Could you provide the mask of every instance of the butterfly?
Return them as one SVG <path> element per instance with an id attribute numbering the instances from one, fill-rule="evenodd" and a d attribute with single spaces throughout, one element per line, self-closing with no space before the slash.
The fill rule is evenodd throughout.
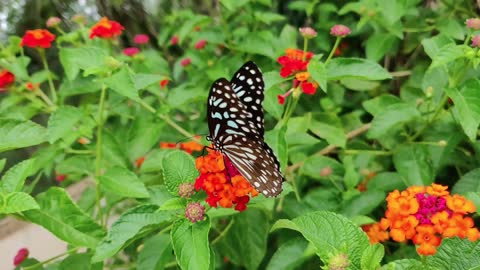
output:
<path id="1" fill-rule="evenodd" d="M 207 113 L 209 132 L 207 139 L 212 142 L 213 148 L 227 157 L 243 177 L 248 180 L 253 187 L 267 197 L 276 196 L 281 193 L 284 179 L 280 171 L 280 165 L 274 153 L 264 140 L 264 116 L 262 104 L 264 99 L 264 83 L 261 71 L 254 62 L 248 61 L 234 75 L 230 81 L 224 78 L 217 79 L 211 87 L 207 103 Z"/>

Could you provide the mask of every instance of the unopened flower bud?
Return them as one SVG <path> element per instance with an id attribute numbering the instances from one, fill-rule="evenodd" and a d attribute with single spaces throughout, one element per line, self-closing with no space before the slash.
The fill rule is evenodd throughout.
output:
<path id="1" fill-rule="evenodd" d="M 472 42 L 471 46 L 473 47 L 477 47 L 480 48 L 480 35 L 477 35 L 472 38 Z"/>
<path id="2" fill-rule="evenodd" d="M 426 97 L 429 98 L 433 96 L 433 87 L 430 86 L 426 88 L 425 93 Z"/>
<path id="3" fill-rule="evenodd" d="M 191 221 L 193 223 L 200 221 L 204 219 L 205 209 L 206 208 L 199 203 L 197 202 L 193 203 L 189 203 L 186 208 L 185 213 L 185 217 Z"/>
<path id="4" fill-rule="evenodd" d="M 195 192 L 194 185 L 191 183 L 183 183 L 179 185 L 179 193 L 178 191 L 179 196 L 183 197 L 184 198 L 190 198 Z"/>
<path id="5" fill-rule="evenodd" d="M 14 258 L 14 266 L 18 266 L 19 265 L 26 259 L 27 259 L 29 254 L 29 250 L 26 248 L 20 248 Z"/>
<path id="6" fill-rule="evenodd" d="M 332 174 L 333 171 L 331 167 L 328 166 L 323 168 L 320 171 L 320 175 L 323 177 L 327 177 L 331 174 Z"/>
<path id="7" fill-rule="evenodd" d="M 443 147 L 447 146 L 448 142 L 445 140 L 440 140 L 439 142 L 438 140 L 438 145 L 442 147 Z"/>
<path id="8" fill-rule="evenodd" d="M 344 270 L 348 269 L 349 263 L 347 255 L 343 253 L 339 254 L 338 254 L 330 258 L 328 265 L 328 270 Z"/>
<path id="9" fill-rule="evenodd" d="M 351 33 L 351 31 L 348 27 L 344 25 L 338 24 L 333 26 L 330 31 L 330 34 L 337 37 L 344 37 Z"/>
<path id="10" fill-rule="evenodd" d="M 46 26 L 49 28 L 54 28 L 58 26 L 61 22 L 61 19 L 57 17 L 52 17 L 48 18 L 46 22 Z"/>
<path id="11" fill-rule="evenodd" d="M 480 28 L 480 19 L 478 18 L 471 18 L 466 20 L 466 24 L 467 28 L 473 29 L 475 30 L 479 30 Z"/>
<path id="12" fill-rule="evenodd" d="M 301 35 L 307 39 L 311 39 L 317 36 L 317 33 L 313 28 L 309 27 L 302 27 L 304 28 L 299 28 Z"/>

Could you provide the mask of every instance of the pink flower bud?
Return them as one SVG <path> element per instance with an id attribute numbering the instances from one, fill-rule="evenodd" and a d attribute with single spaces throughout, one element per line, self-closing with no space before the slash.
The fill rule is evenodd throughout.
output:
<path id="1" fill-rule="evenodd" d="M 179 193 L 178 191 L 179 196 L 183 197 L 184 198 L 189 198 L 195 193 L 194 189 L 194 185 L 191 183 L 183 183 L 179 185 Z"/>
<path id="2" fill-rule="evenodd" d="M 328 269 L 335 270 L 344 270 L 348 269 L 350 263 L 349 263 L 347 255 L 343 253 L 340 253 L 330 258 L 329 262 L 328 263 Z"/>
<path id="3" fill-rule="evenodd" d="M 173 45 L 177 45 L 179 41 L 179 37 L 175 35 L 176 36 L 173 36 L 170 40 L 170 44 Z"/>
<path id="4" fill-rule="evenodd" d="M 134 47 L 128 47 L 130 48 L 125 48 L 123 51 L 124 54 L 128 56 L 133 56 L 139 53 L 141 51 L 138 48 Z"/>
<path id="5" fill-rule="evenodd" d="M 338 37 L 344 37 L 349 34 L 351 33 L 351 31 L 347 26 L 339 24 L 340 25 L 335 25 L 331 28 L 330 33 L 332 35 Z"/>
<path id="6" fill-rule="evenodd" d="M 480 28 L 480 19 L 478 18 L 471 18 L 466 20 L 466 24 L 467 28 L 473 29 L 475 30 L 479 30 Z"/>
<path id="7" fill-rule="evenodd" d="M 56 174 L 55 176 L 55 180 L 59 183 L 63 182 L 67 177 L 67 175 L 65 174 Z"/>
<path id="8" fill-rule="evenodd" d="M 330 175 L 330 173 L 331 175 L 333 171 L 332 168 L 327 166 L 328 167 L 325 167 L 320 170 L 320 174 L 322 177 L 326 177 Z"/>
<path id="9" fill-rule="evenodd" d="M 145 44 L 149 42 L 149 36 L 145 34 L 138 34 L 134 36 L 134 43 L 139 44 Z"/>
<path id="10" fill-rule="evenodd" d="M 191 64 L 191 60 L 190 58 L 186 58 L 184 59 L 180 62 L 181 66 L 185 67 Z"/>
<path id="11" fill-rule="evenodd" d="M 313 38 L 317 36 L 317 33 L 313 28 L 309 27 L 302 27 L 304 28 L 299 28 L 299 30 L 302 36 L 308 39 L 309 39 Z"/>
<path id="12" fill-rule="evenodd" d="M 19 265 L 26 259 L 27 259 L 29 254 L 29 250 L 26 248 L 20 248 L 14 258 L 14 266 L 18 266 Z"/>
<path id="13" fill-rule="evenodd" d="M 46 26 L 49 28 L 53 28 L 58 26 L 61 22 L 61 19 L 57 17 L 50 17 L 46 22 Z"/>
<path id="14" fill-rule="evenodd" d="M 477 35 L 473 37 L 472 40 L 472 47 L 476 47 L 480 48 L 480 35 Z"/>
<path id="15" fill-rule="evenodd" d="M 203 49 L 206 45 L 207 41 L 203 39 L 201 40 L 199 40 L 195 45 L 195 49 L 199 50 Z"/>
<path id="16" fill-rule="evenodd" d="M 205 209 L 206 208 L 199 203 L 197 202 L 193 203 L 189 203 L 186 208 L 185 213 L 185 217 L 191 221 L 193 223 L 200 221 L 204 219 Z"/>

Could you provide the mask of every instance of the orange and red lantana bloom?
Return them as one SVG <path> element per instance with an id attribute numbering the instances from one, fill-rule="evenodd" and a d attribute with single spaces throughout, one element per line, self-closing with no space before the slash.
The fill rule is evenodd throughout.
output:
<path id="1" fill-rule="evenodd" d="M 232 208 L 235 204 L 235 210 L 240 211 L 244 211 L 247 207 L 250 197 L 254 197 L 258 195 L 258 193 L 243 176 L 240 175 L 238 171 L 233 165 L 229 159 L 218 152 L 213 150 L 208 150 L 208 155 L 199 157 L 196 160 L 196 166 L 200 173 L 200 175 L 195 182 L 195 189 L 198 190 L 203 189 L 207 194 L 206 202 L 213 207 L 218 207 L 218 205 L 225 208 Z"/>
<path id="2" fill-rule="evenodd" d="M 452 195 L 447 191 L 448 187 L 436 184 L 427 187 L 417 186 L 412 186 L 401 192 L 396 189 L 387 196 L 387 210 L 380 223 L 381 230 L 368 230 L 364 229 L 369 237 L 371 242 L 376 242 L 386 238 L 381 235 L 377 235 L 389 229 L 389 234 L 392 240 L 399 242 L 410 240 L 418 246 L 417 252 L 422 255 L 432 255 L 436 253 L 437 247 L 441 244 L 442 238 L 449 237 L 453 237 L 468 238 L 471 242 L 480 239 L 480 234 L 479 229 L 475 228 L 473 219 L 466 215 L 476 211 L 475 205 L 464 197 L 457 194 Z"/>
<path id="3" fill-rule="evenodd" d="M 51 47 L 51 43 L 55 40 L 55 35 L 45 29 L 37 29 L 33 30 L 28 30 L 22 38 L 20 45 L 20 46 L 24 47 L 25 46 L 35 48 L 49 48 Z"/>
<path id="4" fill-rule="evenodd" d="M 196 141 L 189 141 L 191 142 L 181 143 L 180 143 L 160 142 L 159 146 L 163 149 L 176 149 L 178 148 L 190 154 L 201 151 L 204 149 L 204 146 Z M 196 139 L 199 140 L 201 136 L 195 136 Z"/>
<path id="5" fill-rule="evenodd" d="M 115 21 L 109 19 L 105 17 L 103 17 L 103 18 L 93 26 L 91 27 L 90 32 L 89 38 L 92 39 L 95 37 L 97 37 L 105 39 L 112 39 L 120 35 L 124 29 L 124 27 L 119 23 Z"/>

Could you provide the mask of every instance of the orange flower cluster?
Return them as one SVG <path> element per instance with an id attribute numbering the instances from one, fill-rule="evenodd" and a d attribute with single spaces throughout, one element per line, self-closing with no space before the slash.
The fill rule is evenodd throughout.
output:
<path id="1" fill-rule="evenodd" d="M 159 146 L 163 149 L 176 149 L 178 148 L 190 154 L 194 152 L 202 151 L 204 147 L 203 145 L 195 141 L 189 141 L 191 142 L 182 143 L 178 143 L 160 142 Z M 196 136 L 197 139 L 200 139 L 200 136 Z"/>
<path id="2" fill-rule="evenodd" d="M 36 29 L 34 30 L 28 30 L 22 38 L 20 45 L 20 46 L 24 47 L 25 46 L 35 48 L 49 48 L 51 47 L 51 43 L 55 40 L 56 36 L 47 30 L 45 29 Z"/>
<path id="3" fill-rule="evenodd" d="M 124 29 L 124 27 L 119 23 L 115 21 L 107 19 L 106 17 L 102 17 L 101 20 L 91 27 L 90 32 L 89 38 L 92 39 L 95 37 L 97 37 L 105 39 L 112 39 L 120 35 Z"/>
<path id="4" fill-rule="evenodd" d="M 200 175 L 195 182 L 195 189 L 198 190 L 203 189 L 207 194 L 206 202 L 213 207 L 218 207 L 218 205 L 225 208 L 230 208 L 235 204 L 235 210 L 240 211 L 246 210 L 250 197 L 254 197 L 258 195 L 258 193 L 243 176 L 242 177 L 228 158 L 223 156 L 221 153 L 210 149 L 207 156 L 201 156 L 196 159 L 196 166 L 200 173 Z"/>
<path id="5" fill-rule="evenodd" d="M 432 255 L 436 253 L 436 248 L 441 244 L 442 238 L 456 236 L 474 241 L 480 239 L 480 233 L 478 229 L 474 227 L 474 223 L 472 218 L 466 215 L 476 211 L 475 205 L 464 197 L 457 194 L 453 195 L 450 194 L 447 186 L 438 185 L 433 183 L 431 186 L 413 186 L 402 192 L 396 190 L 390 193 L 387 198 L 387 210 L 383 219 L 378 223 L 363 228 L 367 233 L 372 243 L 384 241 L 388 239 L 387 230 L 389 230 L 389 235 L 395 242 L 403 242 L 412 240 L 414 244 L 418 245 L 417 252 L 422 255 Z"/>

